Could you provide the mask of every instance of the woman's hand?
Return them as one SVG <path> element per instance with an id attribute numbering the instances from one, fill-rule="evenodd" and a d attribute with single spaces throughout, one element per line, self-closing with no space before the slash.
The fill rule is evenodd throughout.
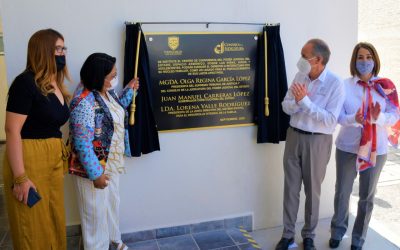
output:
<path id="1" fill-rule="evenodd" d="M 363 124 L 364 122 L 364 117 L 362 112 L 362 108 L 359 108 L 356 113 L 355 116 L 355 121 L 360 124 Z"/>
<path id="2" fill-rule="evenodd" d="M 24 182 L 19 184 L 14 184 L 13 187 L 13 194 L 18 201 L 22 202 L 26 205 L 27 203 L 29 191 L 30 188 L 32 187 L 37 191 L 35 186 L 30 179 L 28 179 Z"/>
<path id="3" fill-rule="evenodd" d="M 134 78 L 127 84 L 129 88 L 131 88 L 135 90 L 138 90 L 139 88 L 139 78 Z"/>
<path id="4" fill-rule="evenodd" d="M 371 105 L 370 110 L 371 115 L 374 120 L 376 121 L 378 118 L 381 111 L 381 107 L 379 103 L 377 101 L 376 103 Z"/>
<path id="5" fill-rule="evenodd" d="M 109 176 L 105 174 L 103 174 L 95 180 L 93 182 L 94 186 L 99 189 L 103 189 L 107 187 L 109 183 Z"/>

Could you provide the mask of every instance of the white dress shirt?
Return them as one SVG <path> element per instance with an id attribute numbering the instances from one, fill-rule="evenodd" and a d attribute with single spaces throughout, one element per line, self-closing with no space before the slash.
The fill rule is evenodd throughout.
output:
<path id="1" fill-rule="evenodd" d="M 364 87 L 356 82 L 361 79 L 357 77 L 352 77 L 345 80 L 344 84 L 345 86 L 346 98 L 338 121 L 341 126 L 339 134 L 336 140 L 336 147 L 343 151 L 356 154 L 358 153 L 362 129 L 362 125 L 355 121 L 355 115 L 357 111 L 362 105 L 363 96 L 367 94 L 364 90 Z M 377 144 L 377 155 L 382 155 L 387 153 L 388 141 L 388 136 L 386 127 L 394 125 L 399 118 L 399 114 L 396 108 L 391 105 L 373 88 L 371 92 L 373 102 L 379 102 L 381 108 L 381 112 L 376 121 L 372 122 L 376 124 Z M 376 80 L 379 77 L 375 77 L 370 80 Z"/>
<path id="2" fill-rule="evenodd" d="M 325 68 L 318 78 L 312 81 L 309 77 L 301 73 L 297 73 L 292 83 L 296 83 L 305 84 L 308 91 L 308 95 L 298 102 L 296 102 L 291 90 L 289 89 L 282 103 L 283 111 L 289 115 L 290 115 L 290 126 L 306 131 L 327 134 L 332 134 L 335 128 L 345 96 L 344 88 L 342 80 L 337 76 Z"/>

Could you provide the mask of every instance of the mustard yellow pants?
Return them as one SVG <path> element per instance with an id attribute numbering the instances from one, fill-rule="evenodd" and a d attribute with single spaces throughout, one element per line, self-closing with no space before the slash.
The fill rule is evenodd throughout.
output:
<path id="1" fill-rule="evenodd" d="M 55 249 L 66 250 L 66 233 L 64 204 L 63 165 L 63 156 L 64 148 L 62 140 L 57 138 L 51 138 L 49 139 L 23 139 L 23 159 L 25 172 L 36 187 L 41 199 L 37 204 L 30 208 L 17 200 L 12 193 L 13 174 L 8 161 L 6 152 L 4 159 L 4 166 L 3 170 L 6 207 L 7 210 L 14 250 L 40 250 Z"/>

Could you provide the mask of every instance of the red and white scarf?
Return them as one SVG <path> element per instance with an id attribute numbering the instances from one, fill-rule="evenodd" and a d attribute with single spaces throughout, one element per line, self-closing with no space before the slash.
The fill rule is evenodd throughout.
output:
<path id="1" fill-rule="evenodd" d="M 362 112 L 364 116 L 364 121 L 356 165 L 357 165 L 357 170 L 361 172 L 376 165 L 376 149 L 377 145 L 376 130 L 376 124 L 372 122 L 372 118 L 370 112 L 370 108 L 373 103 L 371 92 L 371 89 L 374 89 L 387 101 L 388 105 L 392 105 L 399 111 L 399 103 L 396 88 L 393 82 L 386 78 L 382 78 L 371 81 L 372 85 L 360 80 L 357 83 L 364 87 L 365 93 L 362 105 Z M 393 146 L 397 147 L 400 133 L 400 120 L 394 125 L 387 128 L 388 132 L 388 140 Z"/>

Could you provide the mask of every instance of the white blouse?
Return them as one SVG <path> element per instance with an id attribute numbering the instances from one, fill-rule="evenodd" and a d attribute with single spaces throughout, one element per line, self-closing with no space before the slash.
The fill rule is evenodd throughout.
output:
<path id="1" fill-rule="evenodd" d="M 111 144 L 106 167 L 106 174 L 125 173 L 124 160 L 124 152 L 125 148 L 124 141 L 124 124 L 125 114 L 124 110 L 114 98 L 107 92 L 108 99 L 102 96 L 102 98 L 106 104 L 111 114 L 113 119 L 114 131 L 112 138 Z"/>
<path id="2" fill-rule="evenodd" d="M 358 152 L 362 129 L 362 125 L 355 121 L 355 115 L 357 111 L 362 105 L 362 101 L 365 94 L 364 87 L 356 82 L 361 79 L 357 77 L 352 77 L 347 79 L 344 81 L 346 98 L 339 117 L 338 122 L 341 126 L 339 134 L 336 140 L 336 147 L 341 150 L 347 152 L 357 154 Z M 387 128 L 395 124 L 399 118 L 399 114 L 396 108 L 392 107 L 374 88 L 371 92 L 373 102 L 379 102 L 381 108 L 381 112 L 377 120 L 372 122 L 376 123 L 377 134 L 377 155 L 382 155 L 387 153 L 388 145 L 388 139 Z M 375 77 L 370 80 L 379 79 Z"/>

